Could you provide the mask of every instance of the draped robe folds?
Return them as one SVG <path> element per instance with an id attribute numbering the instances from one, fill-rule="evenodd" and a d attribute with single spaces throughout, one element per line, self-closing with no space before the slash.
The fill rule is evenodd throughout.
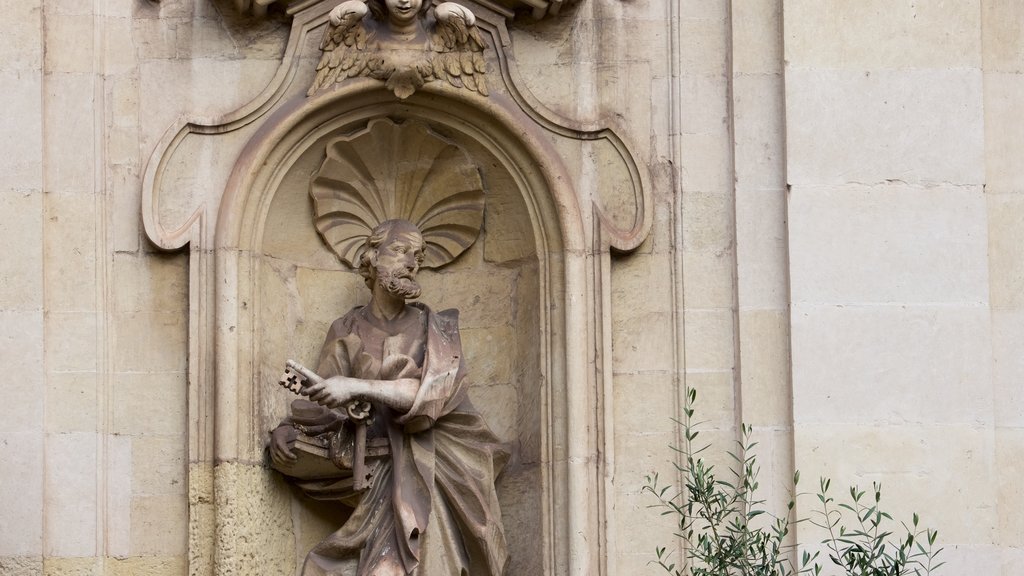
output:
<path id="1" fill-rule="evenodd" d="M 406 315 L 391 332 L 364 307 L 358 307 L 333 323 L 322 350 L 317 373 L 325 379 L 337 375 L 373 380 L 420 379 L 420 385 L 411 410 L 403 414 L 376 403 L 367 438 L 387 438 L 391 455 L 367 463 L 373 475 L 368 489 L 360 495 L 350 491 L 351 482 L 338 479 L 295 480 L 311 498 L 342 501 L 355 507 L 344 525 L 317 545 L 307 556 L 303 576 L 340 576 L 346 560 L 358 554 L 358 576 L 408 575 L 425 576 L 501 576 L 507 567 L 508 555 L 494 483 L 509 455 L 473 407 L 466 394 L 457 309 L 435 313 L 422 304 L 409 303 Z M 323 409 L 337 419 L 345 419 L 339 412 Z"/>

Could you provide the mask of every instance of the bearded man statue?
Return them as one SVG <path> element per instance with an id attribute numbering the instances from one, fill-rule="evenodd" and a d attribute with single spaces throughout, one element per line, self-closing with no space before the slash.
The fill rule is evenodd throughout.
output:
<path id="1" fill-rule="evenodd" d="M 509 560 L 494 481 L 510 455 L 469 401 L 456 310 L 434 311 L 422 304 L 408 301 L 420 297 L 416 276 L 424 257 L 424 239 L 419 229 L 407 220 L 388 220 L 373 228 L 358 257 L 359 270 L 372 294 L 367 305 L 355 308 L 331 324 L 315 372 L 291 361 L 288 365 L 306 380 L 300 392 L 310 399 L 294 401 L 291 415 L 271 433 L 270 452 L 274 466 L 314 499 L 342 502 L 353 509 L 345 524 L 308 552 L 302 575 L 337 575 L 358 556 L 358 576 L 502 576 Z M 327 448 L 329 465 L 316 471 L 298 466 L 297 443 L 304 439 Z M 369 405 L 369 419 L 358 421 L 352 407 Z"/>

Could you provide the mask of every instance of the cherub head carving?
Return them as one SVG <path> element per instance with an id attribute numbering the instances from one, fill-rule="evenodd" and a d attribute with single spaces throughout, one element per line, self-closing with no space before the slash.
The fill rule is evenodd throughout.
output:
<path id="1" fill-rule="evenodd" d="M 381 21 L 388 21 L 394 26 L 402 28 L 407 27 L 427 13 L 430 3 L 423 0 L 368 0 L 368 6 L 373 17 Z"/>
<path id="2" fill-rule="evenodd" d="M 486 76 L 487 64 L 483 54 L 487 45 L 477 26 L 477 18 L 468 8 L 453 2 L 442 2 L 435 6 L 428 0 L 345 0 L 331 11 L 320 47 L 322 54 L 314 81 L 308 92 L 310 96 L 355 77 L 367 77 L 381 80 L 400 99 L 406 99 L 427 83 L 438 81 L 457 89 L 466 89 L 484 96 L 488 95 Z"/>

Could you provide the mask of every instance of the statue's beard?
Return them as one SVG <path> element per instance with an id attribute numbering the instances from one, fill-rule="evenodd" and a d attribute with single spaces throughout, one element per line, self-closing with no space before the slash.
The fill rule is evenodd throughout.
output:
<path id="1" fill-rule="evenodd" d="M 421 286 L 412 278 L 402 276 L 396 271 L 377 268 L 377 281 L 380 286 L 391 295 L 405 299 L 415 299 L 419 297 L 421 292 Z"/>

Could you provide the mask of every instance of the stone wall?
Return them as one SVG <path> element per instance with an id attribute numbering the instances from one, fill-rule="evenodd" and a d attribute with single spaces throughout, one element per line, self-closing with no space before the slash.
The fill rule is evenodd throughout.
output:
<path id="1" fill-rule="evenodd" d="M 598 493 L 604 494 L 600 572 L 621 575 L 658 573 L 649 563 L 655 544 L 672 546 L 671 525 L 650 510 L 640 490 L 646 473 L 670 471 L 684 384 L 697 389 L 707 437 L 730 442 L 741 422 L 753 424 L 763 464 L 762 486 L 771 505 L 785 505 L 795 467 L 810 481 L 827 474 L 840 486 L 882 481 L 886 503 L 898 518 L 917 510 L 946 545 L 947 574 L 1015 575 L 1024 572 L 1024 489 L 1019 481 L 1024 441 L 1024 168 L 1024 7 L 1018 0 L 792 0 L 581 0 L 538 22 L 523 15 L 510 24 L 513 52 L 526 86 L 543 105 L 568 118 L 614 125 L 638 162 L 649 167 L 654 224 L 648 239 L 631 254 L 614 255 L 602 284 L 609 313 L 608 348 L 611 386 L 593 422 L 607 441 Z M 212 344 L 188 340 L 204 291 L 190 285 L 196 254 L 159 252 L 142 234 L 141 193 L 146 162 L 164 133 L 182 114 L 215 118 L 252 100 L 271 81 L 285 50 L 289 19 L 273 10 L 267 18 L 239 15 L 227 0 L 0 0 L 0 84 L 0 240 L 8 249 L 0 261 L 0 365 L 9 376 L 0 421 L 0 574 L 183 574 L 211 566 L 210 472 L 188 467 L 210 414 L 190 414 L 190 363 Z M 214 167 L 235 161 L 201 149 L 193 157 L 195 198 L 224 185 Z M 478 390 L 485 414 L 509 400 L 517 370 L 496 364 L 501 386 Z M 507 317 L 490 323 L 525 342 L 533 336 Z M 468 340 L 485 353 L 497 345 L 474 327 Z M 254 475 L 274 491 L 265 474 L 222 468 L 221 475 Z M 796 538 L 811 543 L 820 535 L 801 525 Z M 581 168 L 577 181 L 600 182 Z M 810 498 L 797 506 L 801 515 L 813 508 Z"/>

